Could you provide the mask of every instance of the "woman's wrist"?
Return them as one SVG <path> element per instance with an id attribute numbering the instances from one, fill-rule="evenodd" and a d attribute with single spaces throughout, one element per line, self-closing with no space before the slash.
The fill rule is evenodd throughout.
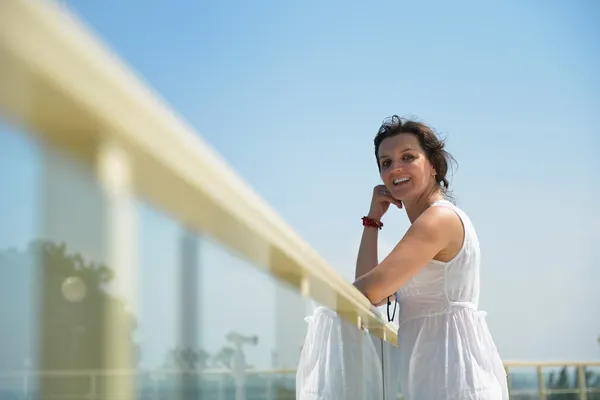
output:
<path id="1" fill-rule="evenodd" d="M 363 218 L 362 216 L 362 223 L 365 228 L 377 228 L 378 230 L 382 229 L 383 225 L 384 225 L 379 218 L 376 218 L 368 216 L 364 216 Z"/>
<path id="2" fill-rule="evenodd" d="M 374 219 L 379 221 L 383 218 L 383 214 L 379 211 L 373 210 L 372 209 L 365 215 L 369 218 Z"/>

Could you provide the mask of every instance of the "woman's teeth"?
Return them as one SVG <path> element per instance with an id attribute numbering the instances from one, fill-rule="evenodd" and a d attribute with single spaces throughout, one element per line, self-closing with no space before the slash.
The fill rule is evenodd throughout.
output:
<path id="1" fill-rule="evenodd" d="M 402 178 L 398 178 L 394 180 L 393 179 L 393 184 L 396 185 L 406 182 L 410 180 L 410 178 L 406 177 Z"/>

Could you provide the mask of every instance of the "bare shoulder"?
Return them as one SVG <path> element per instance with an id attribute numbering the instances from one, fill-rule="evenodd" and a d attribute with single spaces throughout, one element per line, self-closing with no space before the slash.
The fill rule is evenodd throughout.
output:
<path id="1" fill-rule="evenodd" d="M 462 232 L 463 228 L 461 219 L 452 208 L 443 206 L 432 206 L 425 210 L 412 224 L 420 229 L 431 231 L 436 231 L 440 233 L 443 231 L 450 233 Z"/>
<path id="2" fill-rule="evenodd" d="M 408 230 L 407 234 L 417 236 L 429 241 L 436 242 L 441 248 L 439 249 L 444 252 L 448 250 L 452 251 L 456 243 L 461 243 L 464 232 L 462 221 L 455 211 L 451 207 L 433 206 L 425 210 L 414 222 Z"/>
<path id="3" fill-rule="evenodd" d="M 439 246 L 439 251 L 433 259 L 444 262 L 449 261 L 455 257 L 461 249 L 465 234 L 462 220 L 456 212 L 456 211 L 449 207 L 431 206 L 421 214 L 413 224 L 414 228 L 422 235 L 427 235 L 432 240 L 437 242 Z"/>

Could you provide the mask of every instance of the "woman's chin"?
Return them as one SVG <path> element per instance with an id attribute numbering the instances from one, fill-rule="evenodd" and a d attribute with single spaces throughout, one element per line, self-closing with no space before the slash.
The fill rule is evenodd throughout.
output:
<path id="1" fill-rule="evenodd" d="M 420 197 L 420 193 L 415 193 L 415 191 L 411 190 L 396 190 L 398 191 L 391 192 L 392 196 L 403 203 L 410 203 L 414 201 Z"/>
<path id="2" fill-rule="evenodd" d="M 408 188 L 402 188 L 394 187 L 390 192 L 390 193 L 395 199 L 403 201 L 411 197 L 411 190 Z"/>

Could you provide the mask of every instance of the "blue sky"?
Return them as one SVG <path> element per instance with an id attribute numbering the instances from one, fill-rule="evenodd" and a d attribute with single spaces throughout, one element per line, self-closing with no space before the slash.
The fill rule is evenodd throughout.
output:
<path id="1" fill-rule="evenodd" d="M 296 231 L 316 248 L 342 275 L 351 280 L 361 230 L 360 219 L 368 210 L 372 186 L 379 182 L 371 143 L 382 119 L 389 115 L 416 116 L 442 132 L 459 165 L 452 182 L 458 203 L 472 218 L 479 233 L 483 251 L 481 307 L 488 311 L 488 322 L 502 355 L 505 359 L 598 359 L 600 265 L 594 249 L 600 238 L 600 214 L 597 207 L 600 134 L 595 115 L 600 108 L 600 28 L 596 21 L 600 11 L 598 2 L 453 2 L 435 1 L 416 3 L 384 1 L 371 4 L 340 2 L 227 1 L 223 2 L 108 0 L 102 2 L 67 0 L 67 4 L 257 190 Z M 231 324 L 265 338 L 264 347 L 280 327 L 272 322 L 246 329 L 256 318 L 248 316 L 252 308 L 245 301 L 223 304 L 216 284 L 222 283 L 248 302 L 273 308 L 274 284 L 215 248 L 203 254 L 215 264 L 229 266 L 205 272 L 203 299 L 220 305 L 206 309 L 214 327 L 222 316 L 238 315 Z M 31 216 L 37 154 L 26 140 L 6 132 L 0 136 L 0 184 L 13 188 L 0 207 L 1 218 L 10 222 L 0 230 L 0 247 L 23 244 L 35 225 Z M 175 279 L 163 266 L 176 262 L 177 225 L 143 207 L 142 288 L 154 296 L 153 285 Z M 177 335 L 172 327 L 177 285 L 173 280 L 168 291 L 160 291 L 160 308 L 142 301 L 142 334 L 149 347 L 160 347 Z M 409 225 L 402 211 L 392 210 L 387 217 L 380 248 L 389 251 Z M 203 338 L 210 350 L 220 346 L 223 333 L 215 328 Z M 265 364 L 263 346 L 248 357 L 256 364 Z M 16 217 L 31 223 L 14 224 Z"/>

